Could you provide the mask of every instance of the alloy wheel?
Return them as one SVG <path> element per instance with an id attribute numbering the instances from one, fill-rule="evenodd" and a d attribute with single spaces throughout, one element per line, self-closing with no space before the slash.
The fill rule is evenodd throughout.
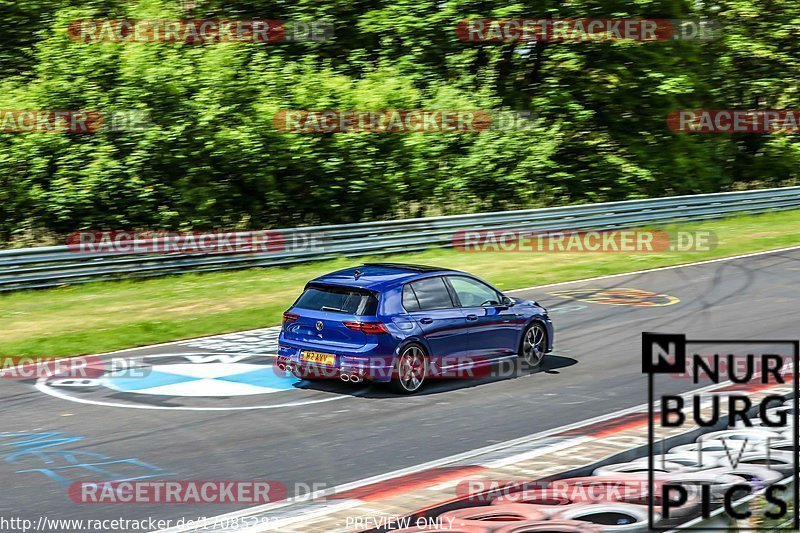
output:
<path id="1" fill-rule="evenodd" d="M 406 392 L 413 392 L 420 388 L 426 376 L 426 358 L 424 353 L 420 347 L 413 345 L 406 348 L 398 358 L 397 367 L 397 381 L 400 386 Z"/>
<path id="2" fill-rule="evenodd" d="M 546 338 L 546 334 L 543 327 L 539 323 L 534 323 L 527 329 L 523 340 L 522 353 L 523 360 L 529 365 L 533 367 L 538 366 L 544 358 L 546 347 L 544 346 Z"/>

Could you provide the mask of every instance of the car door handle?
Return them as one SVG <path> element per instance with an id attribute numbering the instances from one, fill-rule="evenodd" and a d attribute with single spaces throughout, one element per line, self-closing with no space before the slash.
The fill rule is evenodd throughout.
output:
<path id="1" fill-rule="evenodd" d="M 474 321 L 478 319 L 478 316 L 474 314 L 470 314 L 466 316 L 466 319 L 469 321 Z"/>
<path id="2" fill-rule="evenodd" d="M 433 319 L 429 317 L 425 317 L 423 318 L 422 318 L 418 321 L 422 324 L 431 324 L 433 321 Z"/>

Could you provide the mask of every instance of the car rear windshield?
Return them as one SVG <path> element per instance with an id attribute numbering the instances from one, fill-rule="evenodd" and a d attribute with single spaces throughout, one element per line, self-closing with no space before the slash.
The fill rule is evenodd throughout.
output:
<path id="1" fill-rule="evenodd" d="M 294 306 L 298 308 L 318 311 L 335 312 L 352 315 L 367 316 L 373 316 L 377 313 L 378 298 L 372 293 L 362 289 L 347 287 L 339 287 L 323 285 L 314 285 L 307 287 Z"/>

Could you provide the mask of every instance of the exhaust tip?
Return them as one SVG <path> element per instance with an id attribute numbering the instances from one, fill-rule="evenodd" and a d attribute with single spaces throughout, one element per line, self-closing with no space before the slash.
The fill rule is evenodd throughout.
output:
<path id="1" fill-rule="evenodd" d="M 347 374 L 341 374 L 340 377 L 341 380 L 345 382 L 349 382 L 350 380 L 350 376 Z"/>
<path id="2" fill-rule="evenodd" d="M 358 383 L 362 381 L 362 378 L 359 376 L 355 374 L 350 377 L 350 381 L 354 383 Z"/>

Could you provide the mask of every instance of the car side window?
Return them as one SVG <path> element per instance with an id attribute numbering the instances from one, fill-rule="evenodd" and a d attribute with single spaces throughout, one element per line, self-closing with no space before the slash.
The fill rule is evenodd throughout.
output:
<path id="1" fill-rule="evenodd" d="M 478 307 L 488 305 L 495 305 L 499 304 L 502 298 L 498 291 L 487 285 L 477 280 L 470 278 L 458 276 L 450 276 L 448 278 L 460 301 L 463 307 Z"/>
<path id="2" fill-rule="evenodd" d="M 402 304 L 404 308 L 407 312 L 414 312 L 420 310 L 420 306 L 416 296 L 413 289 L 410 284 L 406 284 L 403 288 L 402 295 Z"/>
<path id="3" fill-rule="evenodd" d="M 418 302 L 419 310 L 427 310 L 451 308 L 454 306 L 447 287 L 442 277 L 436 277 L 419 280 L 408 284 L 416 297 Z"/>

